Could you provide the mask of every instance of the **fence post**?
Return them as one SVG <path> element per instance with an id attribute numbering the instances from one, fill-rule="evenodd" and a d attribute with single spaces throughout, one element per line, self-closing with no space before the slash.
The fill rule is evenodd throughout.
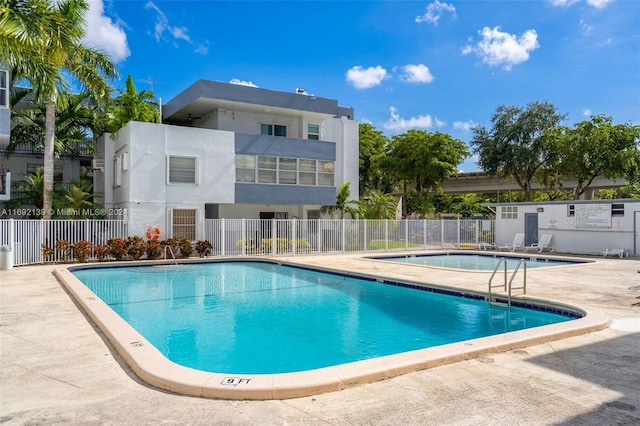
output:
<path id="1" fill-rule="evenodd" d="M 440 220 L 441 232 L 441 247 L 444 247 L 444 241 L 445 237 L 444 234 L 445 232 L 444 219 L 441 218 Z"/>
<path id="2" fill-rule="evenodd" d="M 388 251 L 389 245 L 389 241 L 388 224 L 389 220 L 387 219 L 385 219 L 385 251 Z"/>
<path id="3" fill-rule="evenodd" d="M 460 218 L 457 218 L 457 243 L 459 247 L 462 242 L 461 240 L 460 223 Z"/>
<path id="4" fill-rule="evenodd" d="M 368 241 L 367 236 L 368 238 L 367 225 L 367 220 L 366 217 L 363 221 L 364 227 L 363 225 L 364 239 L 363 237 L 364 245 L 364 252 L 367 252 L 368 245 Z"/>
<path id="5" fill-rule="evenodd" d="M 297 230 L 296 224 L 297 226 L 296 218 L 291 219 L 291 224 L 292 230 L 291 228 L 292 242 L 292 254 L 296 256 L 297 250 L 297 234 L 296 230 Z"/>
<path id="6" fill-rule="evenodd" d="M 405 250 L 408 250 L 409 246 L 409 229 L 408 225 L 409 221 L 408 219 L 404 219 L 405 229 Z"/>
<path id="7" fill-rule="evenodd" d="M 222 256 L 224 256 L 226 252 L 226 239 L 225 224 L 225 220 L 223 217 L 220 221 L 220 234 L 221 248 L 221 252 Z"/>

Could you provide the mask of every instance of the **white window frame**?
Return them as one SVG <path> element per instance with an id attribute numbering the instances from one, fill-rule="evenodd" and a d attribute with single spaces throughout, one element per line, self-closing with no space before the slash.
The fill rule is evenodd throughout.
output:
<path id="1" fill-rule="evenodd" d="M 9 108 L 9 76 L 8 71 L 4 70 L 0 70 L 0 108 Z"/>
<path id="2" fill-rule="evenodd" d="M 312 140 L 320 140 L 320 124 L 308 123 L 307 126 L 307 139 Z M 311 127 L 312 126 L 313 126 L 317 127 L 317 131 L 312 132 Z"/>
<path id="3" fill-rule="evenodd" d="M 257 156 L 248 154 L 236 154 L 236 162 L 235 160 L 236 168 L 236 174 L 235 181 L 241 183 L 257 183 L 257 176 L 256 172 L 257 168 L 256 163 Z M 246 163 L 252 163 L 252 167 L 246 167 L 242 166 L 243 161 L 239 161 L 241 158 L 247 160 Z M 253 176 L 252 180 L 239 179 L 239 174 L 246 176 Z"/>
<path id="4" fill-rule="evenodd" d="M 176 155 L 167 155 L 167 161 L 166 165 L 167 175 L 167 184 L 172 185 L 198 185 L 198 161 L 197 157 L 192 156 Z M 172 168 L 171 165 L 172 160 L 179 160 L 177 159 L 193 160 L 193 180 L 185 181 L 176 181 L 172 180 L 171 173 Z M 180 173 L 191 173 L 186 168 Z"/>
<path id="5" fill-rule="evenodd" d="M 502 206 L 501 211 L 501 219 L 518 219 L 518 207 L 516 206 Z"/>
<path id="6" fill-rule="evenodd" d="M 177 239 L 187 238 L 191 241 L 197 241 L 197 231 L 198 213 L 197 209 L 169 209 L 168 213 L 170 230 L 171 237 Z M 187 221 L 192 219 L 192 222 L 180 223 L 176 223 L 176 221 Z M 188 216 L 193 215 L 193 218 Z"/>

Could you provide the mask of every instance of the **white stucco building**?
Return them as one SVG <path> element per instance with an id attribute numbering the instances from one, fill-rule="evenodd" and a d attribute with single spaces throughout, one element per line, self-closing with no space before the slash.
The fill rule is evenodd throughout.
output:
<path id="1" fill-rule="evenodd" d="M 497 245 L 504 245 L 512 242 L 516 233 L 525 233 L 525 245 L 536 243 L 541 234 L 552 234 L 552 245 L 557 252 L 580 254 L 600 254 L 609 249 L 621 249 L 630 255 L 640 255 L 640 199 L 614 199 L 612 200 L 582 200 L 566 201 L 505 203 L 487 204 L 496 211 L 495 241 Z"/>
<path id="2" fill-rule="evenodd" d="M 202 220 L 224 218 L 318 218 L 320 206 L 334 204 L 339 186 L 349 181 L 351 193 L 358 195 L 358 122 L 354 120 L 353 109 L 339 106 L 337 101 L 299 93 L 289 93 L 205 80 L 199 80 L 169 102 L 163 108 L 163 124 L 131 122 L 113 135 L 104 135 L 99 142 L 94 161 L 94 189 L 104 195 L 102 201 L 111 217 L 124 216 L 129 222 L 129 235 L 144 235 L 149 226 L 159 226 L 163 237 L 202 239 Z"/>

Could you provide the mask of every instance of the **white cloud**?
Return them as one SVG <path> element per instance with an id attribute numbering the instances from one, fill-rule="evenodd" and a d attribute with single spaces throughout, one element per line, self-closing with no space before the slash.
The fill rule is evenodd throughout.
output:
<path id="1" fill-rule="evenodd" d="M 348 70 L 346 74 L 346 80 L 358 89 L 366 89 L 380 85 L 383 80 L 389 78 L 387 70 L 379 65 L 377 66 L 364 69 L 360 66 L 355 66 Z"/>
<path id="2" fill-rule="evenodd" d="M 583 109 L 582 115 L 587 117 L 591 117 L 593 115 L 591 110 L 589 109 L 585 109 L 584 111 Z"/>
<path id="3" fill-rule="evenodd" d="M 390 119 L 383 125 L 384 129 L 402 132 L 411 129 L 429 129 L 433 127 L 441 127 L 445 125 L 445 123 L 437 118 L 433 118 L 429 115 L 421 115 L 417 117 L 412 117 L 408 119 L 401 118 L 397 112 L 397 108 L 390 106 Z"/>
<path id="4" fill-rule="evenodd" d="M 587 4 L 588 4 L 596 8 L 601 9 L 607 6 L 612 0 L 587 0 Z"/>
<path id="5" fill-rule="evenodd" d="M 579 24 L 580 27 L 584 33 L 585 34 L 589 34 L 594 28 L 594 27 L 588 24 L 584 19 L 580 19 Z"/>
<path id="6" fill-rule="evenodd" d="M 558 7 L 567 7 L 573 5 L 581 0 L 548 0 L 548 2 L 551 6 Z M 586 3 L 591 6 L 596 8 L 601 9 L 607 6 L 612 0 L 586 0 Z"/>
<path id="7" fill-rule="evenodd" d="M 402 67 L 404 74 L 400 76 L 400 80 L 410 83 L 428 83 L 433 82 L 434 78 L 430 71 L 428 67 L 422 64 L 416 65 L 410 64 Z"/>
<path id="8" fill-rule="evenodd" d="M 472 127 L 473 127 L 477 124 L 472 121 L 468 121 L 464 122 L 460 121 L 457 121 L 453 122 L 453 128 L 457 130 L 470 131 Z"/>
<path id="9" fill-rule="evenodd" d="M 580 0 L 549 0 L 548 2 L 551 6 L 558 7 L 566 7 L 571 5 L 579 1 Z"/>
<path id="10" fill-rule="evenodd" d="M 500 31 L 500 27 L 495 27 L 492 29 L 485 27 L 477 33 L 483 38 L 475 46 L 467 45 L 462 48 L 462 54 L 476 53 L 482 60 L 485 63 L 492 66 L 497 66 L 502 65 L 503 69 L 509 71 L 513 65 L 524 62 L 529 59 L 529 53 L 534 50 L 540 47 L 537 40 L 537 34 L 535 30 L 528 30 L 518 37 L 512 34 Z"/>
<path id="11" fill-rule="evenodd" d="M 424 15 L 418 16 L 414 19 L 416 23 L 427 22 L 432 24 L 437 25 L 439 20 L 445 12 L 453 14 L 453 17 L 456 17 L 456 9 L 452 4 L 442 3 L 436 0 L 427 6 L 426 12 Z"/>
<path id="12" fill-rule="evenodd" d="M 113 62 L 117 63 L 125 60 L 131 53 L 128 45 L 127 38 L 122 22 L 114 22 L 111 18 L 104 15 L 104 5 L 102 0 L 89 0 L 89 8 L 85 17 L 87 26 L 84 41 L 85 45 L 108 54 Z"/>
<path id="13" fill-rule="evenodd" d="M 155 24 L 154 25 L 154 38 L 159 42 L 165 40 L 165 33 L 169 34 L 173 40 L 182 41 L 194 46 L 194 52 L 203 55 L 208 53 L 208 40 L 203 43 L 193 41 L 188 33 L 189 32 L 188 28 L 184 27 L 173 26 L 169 24 L 169 21 L 165 13 L 152 1 L 148 1 L 145 6 L 145 9 L 150 9 L 155 11 L 157 15 Z"/>
<path id="14" fill-rule="evenodd" d="M 231 80 L 230 79 L 229 83 L 232 84 L 247 86 L 251 87 L 255 87 L 255 88 L 259 87 L 251 81 L 246 81 L 235 78 Z"/>

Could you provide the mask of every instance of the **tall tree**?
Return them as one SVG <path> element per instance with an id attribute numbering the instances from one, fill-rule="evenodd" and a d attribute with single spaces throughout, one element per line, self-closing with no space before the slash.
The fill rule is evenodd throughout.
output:
<path id="1" fill-rule="evenodd" d="M 639 145 L 640 141 L 640 126 L 628 124 L 613 125 L 611 117 L 596 115 L 589 120 L 576 123 L 575 128 L 561 127 L 557 128 L 550 132 L 549 141 L 557 155 L 550 166 L 560 177 L 560 182 L 566 179 L 572 179 L 576 181 L 576 186 L 573 192 L 573 198 L 577 200 L 590 186 L 596 177 L 601 176 L 608 178 L 637 177 L 640 172 L 637 168 L 640 157 Z"/>
<path id="2" fill-rule="evenodd" d="M 155 101 L 153 92 L 147 91 L 137 91 L 132 76 L 128 75 L 125 88 L 113 101 L 107 112 L 107 131 L 113 133 L 124 126 L 130 121 L 135 121 L 156 123 L 160 122 L 159 104 Z"/>
<path id="3" fill-rule="evenodd" d="M 396 177 L 402 184 L 405 200 L 407 193 L 407 185 L 414 185 L 417 193 L 427 193 L 431 190 L 439 187 L 442 182 L 457 172 L 459 164 L 470 155 L 466 143 L 441 132 L 430 133 L 420 130 L 409 130 L 408 132 L 393 137 L 391 143 L 385 167 L 389 174 Z M 407 213 L 406 201 L 403 205 L 403 216 L 406 217 Z"/>
<path id="4" fill-rule="evenodd" d="M 367 123 L 361 123 L 359 126 L 359 187 L 360 195 L 365 194 L 372 190 L 377 190 L 383 192 L 390 192 L 393 188 L 393 184 L 383 169 L 383 164 L 386 154 L 386 150 L 390 142 L 389 138 L 384 135 L 381 131 L 375 129 L 374 125 Z"/>
<path id="5" fill-rule="evenodd" d="M 84 18 L 89 6 L 86 0 L 61 0 L 54 2 L 43 0 L 4 0 L 0 7 L 0 47 L 3 53 L 3 59 L 10 67 L 14 76 L 28 81 L 31 85 L 36 101 L 41 102 L 46 106 L 44 148 L 44 202 L 45 218 L 49 218 L 52 205 L 54 144 L 56 104 L 60 92 L 70 90 L 72 85 L 68 78 L 81 86 L 97 100 L 108 99 L 110 89 L 105 79 L 117 76 L 117 72 L 107 54 L 88 48 L 82 44 L 86 24 Z"/>
<path id="6" fill-rule="evenodd" d="M 340 187 L 336 197 L 336 203 L 332 205 L 321 206 L 321 212 L 324 214 L 328 214 L 333 215 L 339 212 L 340 216 L 340 220 L 344 218 L 344 213 L 349 214 L 352 218 L 356 218 L 360 216 L 358 201 L 350 199 L 350 182 L 345 182 Z"/>
<path id="7" fill-rule="evenodd" d="M 531 199 L 531 186 L 537 172 L 552 154 L 546 136 L 548 130 L 558 126 L 566 116 L 557 112 L 555 106 L 547 102 L 531 102 L 524 108 L 513 106 L 499 106 L 493 116 L 491 130 L 481 126 L 472 127 L 473 137 L 471 143 L 475 152 L 478 156 L 478 163 L 482 169 L 490 175 L 495 176 L 512 177 L 523 190 L 526 202 Z"/>

